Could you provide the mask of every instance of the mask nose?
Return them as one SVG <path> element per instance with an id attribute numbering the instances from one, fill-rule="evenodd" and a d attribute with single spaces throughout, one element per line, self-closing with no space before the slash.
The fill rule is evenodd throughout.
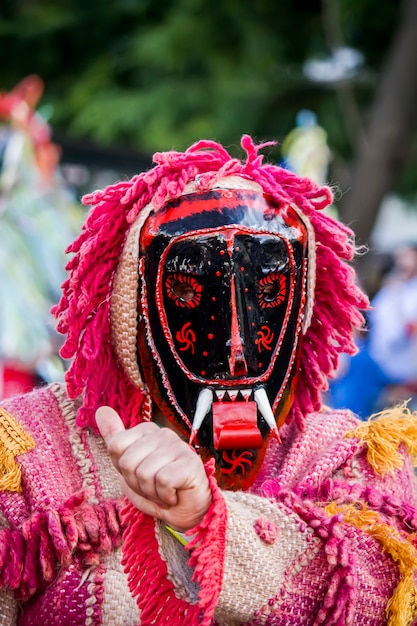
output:
<path id="1" fill-rule="evenodd" d="M 237 312 L 235 285 L 234 275 L 233 274 L 231 284 L 231 308 L 232 312 L 231 329 L 230 354 L 229 359 L 229 366 L 230 374 L 235 377 L 247 375 L 248 372 L 246 360 L 244 355 L 241 337 Z"/>
<path id="2" fill-rule="evenodd" d="M 248 372 L 245 357 L 244 357 L 242 348 L 235 350 L 234 351 L 232 347 L 230 358 L 229 356 L 229 367 L 231 375 L 235 377 L 240 376 L 245 376 Z"/>

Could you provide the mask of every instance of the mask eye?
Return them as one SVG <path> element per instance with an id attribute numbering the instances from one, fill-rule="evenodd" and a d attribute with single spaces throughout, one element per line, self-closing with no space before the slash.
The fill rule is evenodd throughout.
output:
<path id="1" fill-rule="evenodd" d="M 191 275 L 178 272 L 168 275 L 166 282 L 167 296 L 174 301 L 177 306 L 184 308 L 192 308 L 196 307 L 200 304 L 202 289 L 201 284 Z"/>
<path id="2" fill-rule="evenodd" d="M 286 280 L 284 274 L 274 272 L 261 278 L 258 285 L 258 298 L 261 308 L 273 308 L 280 305 L 284 300 L 286 296 Z"/>
<path id="3" fill-rule="evenodd" d="M 172 286 L 172 290 L 175 296 L 187 302 L 193 299 L 195 292 L 191 286 L 183 282 L 179 281 L 175 281 Z"/>

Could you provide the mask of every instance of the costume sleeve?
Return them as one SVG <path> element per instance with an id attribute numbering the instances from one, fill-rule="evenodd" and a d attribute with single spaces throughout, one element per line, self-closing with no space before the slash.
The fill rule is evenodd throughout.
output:
<path id="1" fill-rule="evenodd" d="M 381 548 L 377 541 L 344 520 L 343 515 L 327 513 L 310 503 L 303 502 L 290 493 L 285 496 L 285 503 L 272 501 L 249 494 L 224 493 L 228 514 L 223 582 L 214 615 L 219 624 L 252 624 L 270 622 L 282 626 L 286 624 L 312 625 L 316 624 L 336 625 L 362 624 L 378 626 L 386 623 L 385 609 L 399 580 L 398 569 Z M 372 616 L 368 615 L 371 606 Z"/>
<path id="2" fill-rule="evenodd" d="M 156 610 L 165 612 L 172 624 L 181 624 L 187 615 L 191 624 L 231 626 L 263 624 L 309 626 L 360 626 L 408 626 L 417 617 L 415 575 L 417 564 L 415 537 L 417 529 L 414 477 L 406 446 L 407 432 L 382 436 L 380 448 L 386 450 L 393 444 L 387 474 L 376 472 L 375 457 L 370 464 L 368 452 L 376 450 L 371 440 L 356 433 L 344 445 L 355 452 L 344 467 L 317 478 L 313 472 L 291 489 L 283 489 L 277 481 L 268 481 L 262 496 L 239 492 L 220 492 L 212 478 L 213 504 L 186 548 L 160 526 L 156 541 L 153 520 L 140 514 L 128 505 L 125 561 L 132 593 L 137 596 L 145 626 Z M 138 560 L 129 550 L 146 527 L 140 541 L 149 548 L 149 559 Z M 164 585 L 164 592 L 158 596 L 157 590 Z M 152 536 L 155 543 L 152 553 Z"/>
<path id="3" fill-rule="evenodd" d="M 378 522 L 382 537 L 373 537 L 341 513 L 327 512 L 288 493 L 285 497 L 285 504 L 249 494 L 237 493 L 224 493 L 228 519 L 225 537 L 221 586 L 213 615 L 217 624 L 231 626 L 272 622 L 276 625 L 295 624 L 302 626 L 321 624 L 342 626 L 365 623 L 370 626 L 410 624 L 410 621 L 387 620 L 386 614 L 387 606 L 398 590 L 397 599 L 406 612 L 408 602 L 412 611 L 413 594 L 405 591 L 401 576 L 401 564 L 395 562 L 403 544 L 407 553 L 403 566 L 414 549 L 385 522 Z M 204 578 L 195 576 L 195 570 L 184 567 L 184 557 L 178 558 L 180 551 L 165 538 L 162 542 L 170 576 L 178 593 L 192 603 L 204 598 L 207 591 L 216 592 L 217 584 L 215 565 L 219 556 L 210 545 L 205 545 L 206 569 Z M 188 565 L 197 564 L 202 555 L 192 553 Z M 385 537 L 392 529 L 391 554 L 385 551 L 390 542 Z M 196 578 L 201 582 L 201 588 L 196 583 Z"/>

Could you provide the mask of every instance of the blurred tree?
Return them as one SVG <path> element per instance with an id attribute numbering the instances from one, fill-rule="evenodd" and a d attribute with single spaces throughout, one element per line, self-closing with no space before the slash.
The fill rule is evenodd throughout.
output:
<path id="1" fill-rule="evenodd" d="M 368 121 L 365 135 L 357 137 L 357 153 L 354 167 L 351 193 L 347 194 L 346 200 L 342 205 L 344 219 L 353 224 L 359 241 L 366 242 L 385 194 L 392 189 L 404 170 L 412 160 L 415 168 L 415 157 L 412 153 L 417 123 L 417 2 L 413 0 L 404 0 L 400 6 L 400 19 L 396 28 L 382 69 L 380 78 L 368 116 Z M 415 190 L 417 178 L 412 184 Z"/>
<path id="2" fill-rule="evenodd" d="M 150 150 L 184 146 L 203 136 L 215 137 L 226 142 L 236 142 L 245 129 L 259 135 L 284 134 L 294 124 L 294 114 L 308 91 L 313 98 L 316 90 L 302 74 L 302 63 L 314 37 L 320 39 L 320 5 L 311 2 L 314 10 L 299 10 L 293 0 L 283 0 L 278 8 L 275 0 L 247 1 L 227 0 L 214 10 L 205 0 L 164 0 L 158 2 L 123 0 L 113 1 L 69 0 L 58 4 L 47 0 L 6 2 L 1 7 L 0 36 L 10 62 L 0 70 L 0 81 L 6 88 L 17 80 L 15 76 L 35 72 L 42 76 L 47 86 L 48 101 L 54 108 L 53 126 L 106 143 L 120 142 Z"/>
<path id="3" fill-rule="evenodd" d="M 359 231 L 361 239 L 366 240 L 382 196 L 392 188 L 407 194 L 415 193 L 417 179 L 414 122 L 416 108 L 416 0 L 279 0 L 225 0 L 215 7 L 205 0 L 69 0 L 3 0 L 0 9 L 0 45 L 5 59 L 0 68 L 0 85 L 7 89 L 28 73 L 38 73 L 46 83 L 45 102 L 52 108 L 50 122 L 56 133 L 92 140 L 102 145 L 121 145 L 145 151 L 184 147 L 201 137 L 214 138 L 234 147 L 243 132 L 249 132 L 258 139 L 274 138 L 281 142 L 294 126 L 298 111 L 306 108 L 314 111 L 321 126 L 326 130 L 332 155 L 330 167 L 331 179 L 340 181 L 342 193 L 353 187 L 342 199 L 343 216 Z M 280 159 L 279 148 L 270 151 L 270 158 Z M 354 179 L 350 174 L 356 163 Z"/>

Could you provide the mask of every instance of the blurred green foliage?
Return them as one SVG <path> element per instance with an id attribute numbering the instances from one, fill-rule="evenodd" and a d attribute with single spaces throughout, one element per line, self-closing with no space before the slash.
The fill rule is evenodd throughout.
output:
<path id="1" fill-rule="evenodd" d="M 199 138 L 213 138 L 232 146 L 239 143 L 242 132 L 249 132 L 258 140 L 273 138 L 281 141 L 294 126 L 296 113 L 303 108 L 312 109 L 327 132 L 333 154 L 342 160 L 350 161 L 355 142 L 334 84 L 319 85 L 308 80 L 303 73 L 303 64 L 307 59 L 328 57 L 334 44 L 354 47 L 364 54 L 364 63 L 349 86 L 363 119 L 372 99 L 383 60 L 398 18 L 399 3 L 388 0 L 336 0 L 332 3 L 333 21 L 326 19 L 325 3 L 313 0 L 224 0 L 220 4 L 203 0 L 46 0 L 2 0 L 0 11 L 0 42 L 3 58 L 0 68 L 0 87 L 7 90 L 29 73 L 38 73 L 45 82 L 44 101 L 52 107 L 51 126 L 57 131 L 76 137 L 88 138 L 103 144 L 117 144 L 147 152 L 172 148 L 182 149 Z M 415 177 L 404 173 L 403 185 L 415 184 Z"/>

